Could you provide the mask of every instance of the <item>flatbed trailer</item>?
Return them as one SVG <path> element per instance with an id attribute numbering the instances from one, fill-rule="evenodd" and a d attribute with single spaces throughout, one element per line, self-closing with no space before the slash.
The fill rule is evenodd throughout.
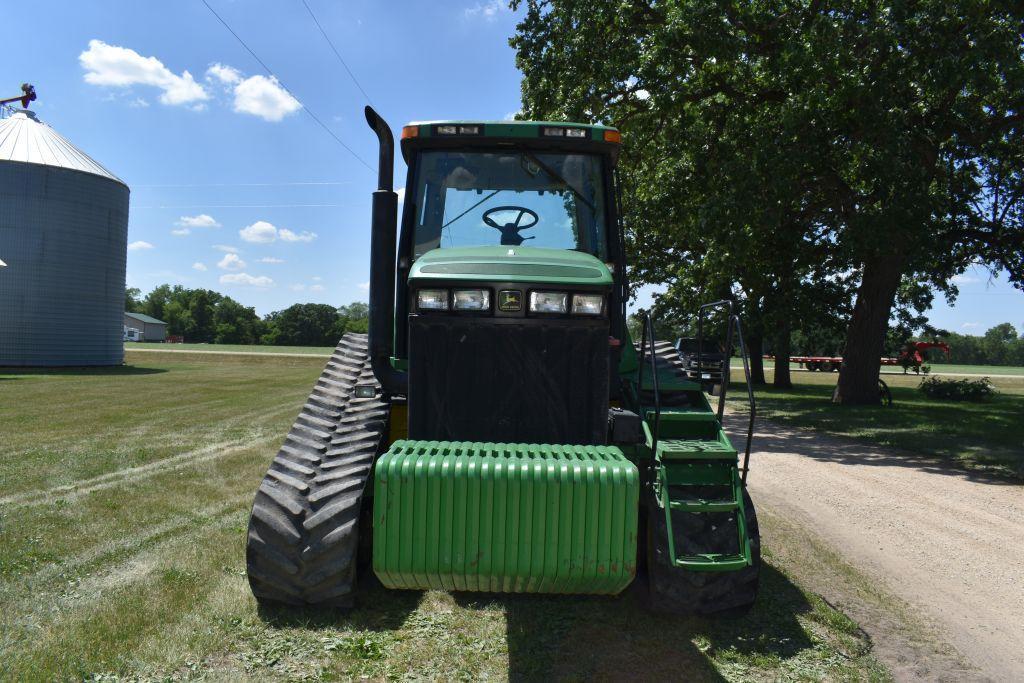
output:
<path id="1" fill-rule="evenodd" d="M 838 371 L 842 365 L 843 358 L 838 356 L 790 356 L 790 362 L 799 364 L 800 366 L 809 371 L 818 371 L 829 372 Z M 883 357 L 881 360 L 881 365 L 895 366 L 900 364 L 899 359 L 895 357 Z M 774 355 L 766 355 L 762 356 L 766 360 L 775 360 Z"/>

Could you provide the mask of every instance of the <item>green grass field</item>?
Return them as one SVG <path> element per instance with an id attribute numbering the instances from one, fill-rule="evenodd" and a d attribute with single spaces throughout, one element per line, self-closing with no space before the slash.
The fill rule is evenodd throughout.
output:
<path id="1" fill-rule="evenodd" d="M 322 356 L 329 356 L 334 351 L 334 347 L 275 346 L 263 345 L 219 344 L 186 343 L 182 344 L 152 344 L 132 342 L 125 342 L 126 351 L 137 349 L 147 350 L 198 351 L 220 352 L 225 353 L 236 352 L 251 353 L 298 354 Z"/>
<path id="2" fill-rule="evenodd" d="M 323 359 L 129 353 L 127 367 L 101 370 L 0 371 L 0 433 L 4 434 L 0 477 L 0 680 L 346 680 L 355 678 L 506 679 L 568 678 L 722 680 L 885 680 L 889 676 L 873 657 L 870 642 L 852 621 L 790 580 L 791 570 L 767 549 L 760 601 L 747 619 L 728 621 L 653 616 L 644 608 L 640 584 L 619 597 L 515 596 L 386 591 L 369 581 L 360 608 L 350 613 L 258 609 L 245 580 L 244 541 L 248 512 L 256 487 L 321 368 Z"/>
<path id="3" fill-rule="evenodd" d="M 979 403 L 954 402 L 930 399 L 916 389 L 923 377 L 897 375 L 884 377 L 892 392 L 894 404 L 888 407 L 878 406 L 845 407 L 831 404 L 831 396 L 838 379 L 838 373 L 802 372 L 792 374 L 793 389 L 777 390 L 770 386 L 756 389 L 760 415 L 782 424 L 851 437 L 955 463 L 969 470 L 1024 481 L 1024 376 L 991 377 L 999 393 L 990 401 Z M 746 401 L 740 373 L 734 371 L 730 393 L 738 407 Z"/>

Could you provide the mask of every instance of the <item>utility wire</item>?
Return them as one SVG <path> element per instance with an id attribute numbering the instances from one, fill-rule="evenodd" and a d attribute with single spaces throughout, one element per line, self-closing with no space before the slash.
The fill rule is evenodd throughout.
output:
<path id="1" fill-rule="evenodd" d="M 333 208 L 349 206 L 345 204 L 339 204 L 328 203 L 324 204 L 223 204 L 219 205 L 209 204 L 187 205 L 161 205 L 139 206 L 132 206 L 132 210 L 149 209 L 161 210 L 170 209 L 178 210 L 183 209 L 218 209 L 241 208 Z"/>
<path id="2" fill-rule="evenodd" d="M 274 73 L 217 12 L 212 7 L 207 0 L 200 0 L 220 22 L 253 57 L 271 77 L 275 79 L 285 92 L 299 102 L 305 112 L 345 149 L 364 166 L 372 172 L 377 172 L 370 165 L 344 142 L 310 109 L 297 98 Z"/>
<path id="3" fill-rule="evenodd" d="M 269 187 L 302 186 L 338 186 L 351 184 L 351 181 L 312 181 L 306 182 L 301 181 L 297 182 L 264 182 L 242 183 L 205 183 L 173 184 L 132 184 L 131 188 L 195 188 L 218 187 Z"/>
<path id="4" fill-rule="evenodd" d="M 342 57 L 337 49 L 325 31 L 310 7 L 306 0 L 302 0 L 302 2 L 313 21 L 341 64 L 349 75 L 356 86 L 366 99 L 369 104 L 373 104 L 369 96 L 356 78 L 354 74 Z"/>

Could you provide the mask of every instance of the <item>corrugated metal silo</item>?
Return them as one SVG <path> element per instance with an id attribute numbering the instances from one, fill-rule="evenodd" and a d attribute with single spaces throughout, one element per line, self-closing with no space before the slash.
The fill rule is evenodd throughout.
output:
<path id="1" fill-rule="evenodd" d="M 0 256 L 8 266 L 0 269 L 0 366 L 64 366 L 115 365 L 123 362 L 123 323 L 129 190 L 126 184 L 41 121 L 29 110 L 21 110 L 0 122 Z"/>

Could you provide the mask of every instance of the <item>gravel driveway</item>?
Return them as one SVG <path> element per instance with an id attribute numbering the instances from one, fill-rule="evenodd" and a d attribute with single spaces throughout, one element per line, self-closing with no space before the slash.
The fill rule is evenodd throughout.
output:
<path id="1" fill-rule="evenodd" d="M 759 509 L 803 527 L 836 552 L 846 562 L 905 603 L 978 670 L 969 678 L 1024 681 L 1024 487 L 980 474 L 967 473 L 927 459 L 853 441 L 761 422 L 756 433 L 749 480 L 751 494 Z M 894 666 L 896 678 L 962 678 L 960 674 L 930 667 Z M 738 418 L 729 419 L 734 443 L 742 443 Z M 863 627 L 879 641 L 886 633 L 862 621 Z"/>

